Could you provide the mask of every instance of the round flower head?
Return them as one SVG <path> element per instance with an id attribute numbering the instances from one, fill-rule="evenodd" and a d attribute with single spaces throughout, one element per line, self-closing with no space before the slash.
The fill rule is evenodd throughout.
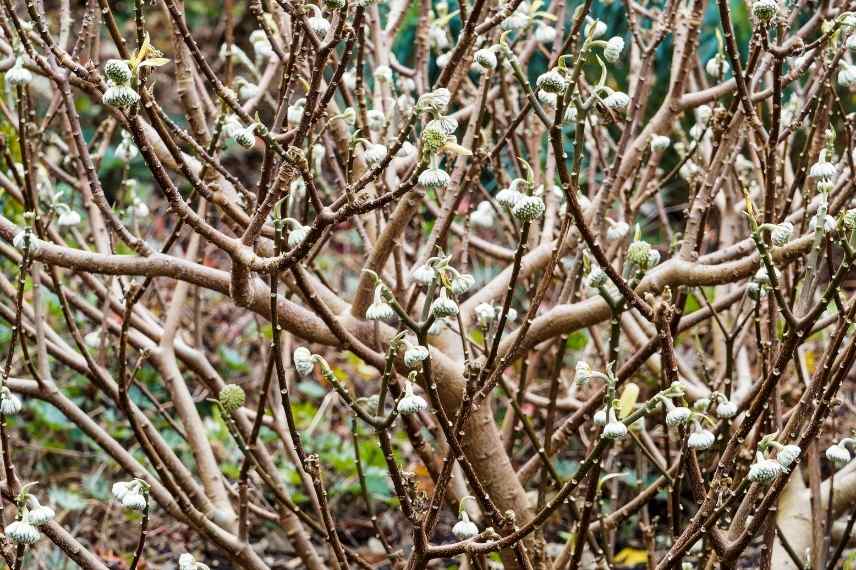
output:
<path id="1" fill-rule="evenodd" d="M 544 214 L 546 207 L 542 199 L 538 196 L 523 195 L 517 202 L 512 209 L 512 214 L 517 218 L 523 221 L 533 221 L 541 218 Z"/>
<path id="2" fill-rule="evenodd" d="M 308 376 L 312 374 L 315 366 L 315 361 L 313 355 L 308 348 L 301 346 L 295 349 L 292 356 L 294 367 L 300 376 Z"/>
<path id="3" fill-rule="evenodd" d="M 778 4 L 776 0 L 754 0 L 752 4 L 752 15 L 759 23 L 767 23 L 775 17 L 778 11 Z"/>
<path id="4" fill-rule="evenodd" d="M 391 305 L 384 300 L 382 294 L 382 286 L 378 285 L 375 289 L 374 299 L 372 304 L 368 308 L 366 312 L 366 320 L 389 321 L 395 319 L 395 312 Z"/>
<path id="5" fill-rule="evenodd" d="M 837 78 L 838 84 L 842 87 L 849 89 L 856 87 L 856 66 L 848 64 L 848 63 L 842 60 L 841 64 L 841 68 L 838 73 Z"/>
<path id="6" fill-rule="evenodd" d="M 386 118 L 383 112 L 376 109 L 372 109 L 367 112 L 366 117 L 369 129 L 373 131 L 378 131 L 382 129 L 386 123 Z"/>
<path id="7" fill-rule="evenodd" d="M 719 79 L 723 78 L 730 70 L 730 66 L 725 57 L 720 54 L 717 54 L 705 63 L 705 70 L 708 75 L 714 78 Z"/>
<path id="8" fill-rule="evenodd" d="M 603 427 L 602 437 L 612 440 L 622 439 L 627 436 L 628 431 L 627 426 L 616 418 L 614 409 L 610 407 L 608 414 L 608 423 Z"/>
<path id="9" fill-rule="evenodd" d="M 643 266 L 647 265 L 651 248 L 647 242 L 637 239 L 630 244 L 627 253 L 627 258 L 632 262 L 639 266 Z"/>
<path id="10" fill-rule="evenodd" d="M 703 104 L 696 108 L 696 115 L 698 122 L 703 125 L 707 124 L 711 117 L 713 113 L 712 109 L 709 105 Z"/>
<path id="11" fill-rule="evenodd" d="M 555 93 L 553 94 L 563 93 L 567 87 L 568 83 L 564 76 L 557 70 L 553 69 L 539 76 L 536 82 L 537 88 L 548 93 Z"/>
<path id="12" fill-rule="evenodd" d="M 405 394 L 397 405 L 397 410 L 399 414 L 408 415 L 425 411 L 428 409 L 428 404 L 424 398 L 415 394 L 414 391 L 412 382 L 407 381 L 405 388 Z"/>
<path id="13" fill-rule="evenodd" d="M 484 228 L 489 228 L 494 226 L 495 220 L 493 208 L 490 203 L 486 201 L 482 201 L 470 215 L 470 221 L 473 225 Z"/>
<path id="14" fill-rule="evenodd" d="M 316 6 L 317 13 L 316 15 L 308 19 L 309 28 L 321 39 L 325 38 L 330 30 L 331 26 L 330 22 L 322 16 L 320 14 L 320 10 Z"/>
<path id="15" fill-rule="evenodd" d="M 536 41 L 541 44 L 549 44 L 553 42 L 557 36 L 557 32 L 555 27 L 542 23 L 535 28 L 534 36 Z"/>
<path id="16" fill-rule="evenodd" d="M 453 526 L 452 531 L 453 535 L 459 540 L 467 540 L 479 535 L 479 530 L 476 524 L 470 520 L 468 513 L 463 509 L 460 514 L 460 520 Z"/>
<path id="17" fill-rule="evenodd" d="M 515 189 L 516 184 L 511 187 L 502 189 L 495 196 L 496 201 L 501 205 L 507 208 L 513 208 L 524 195 Z"/>
<path id="18" fill-rule="evenodd" d="M 479 326 L 484 329 L 488 328 L 492 322 L 496 319 L 496 311 L 492 304 L 486 303 L 481 303 L 474 308 L 474 313 Z"/>
<path id="19" fill-rule="evenodd" d="M 608 415 L 607 410 L 608 409 L 604 408 L 597 411 L 593 416 L 593 421 L 596 426 L 601 427 L 606 426 L 608 419 Z"/>
<path id="20" fill-rule="evenodd" d="M 289 231 L 287 241 L 287 246 L 290 248 L 295 248 L 304 241 L 310 232 L 310 228 L 301 224 L 298 224 Z"/>
<path id="21" fill-rule="evenodd" d="M 527 15 L 516 12 L 503 20 L 500 25 L 503 30 L 508 31 L 512 31 L 521 29 L 525 27 L 529 20 Z"/>
<path id="22" fill-rule="evenodd" d="M 123 507 L 136 511 L 144 511 L 147 505 L 147 501 L 145 497 L 142 493 L 134 491 L 135 492 L 130 492 L 124 495 L 121 502 L 122 502 Z"/>
<path id="23" fill-rule="evenodd" d="M 475 283 L 475 278 L 469 274 L 459 274 L 452 279 L 451 284 L 451 292 L 456 295 L 461 295 L 467 292 Z"/>
<path id="24" fill-rule="evenodd" d="M 431 120 L 424 128 L 420 137 L 422 142 L 423 148 L 430 153 L 435 153 L 444 147 L 449 140 L 449 134 L 441 121 L 437 120 Z"/>
<path id="25" fill-rule="evenodd" d="M 586 17 L 587 23 L 584 29 L 585 36 L 595 39 L 599 38 L 605 34 L 607 30 L 607 25 L 603 22 L 599 20 Z"/>
<path id="26" fill-rule="evenodd" d="M 242 387 L 235 384 L 228 384 L 219 392 L 219 401 L 224 410 L 228 413 L 233 413 L 246 403 L 246 394 Z"/>
<path id="27" fill-rule="evenodd" d="M 687 442 L 689 448 L 699 450 L 707 450 L 715 443 L 715 435 L 710 431 L 701 427 L 697 424 L 695 424 L 692 432 L 689 436 Z"/>
<path id="28" fill-rule="evenodd" d="M 544 105 L 550 108 L 555 108 L 558 103 L 558 94 L 548 92 L 540 89 L 537 93 L 538 100 Z"/>
<path id="29" fill-rule="evenodd" d="M 9 416 L 16 415 L 22 411 L 22 402 L 13 394 L 12 394 L 8 387 L 4 386 L 0 390 L 0 412 L 5 416 Z"/>
<path id="30" fill-rule="evenodd" d="M 102 98 L 104 104 L 120 108 L 127 108 L 139 102 L 140 96 L 134 89 L 127 85 L 110 84 L 105 91 Z"/>
<path id="31" fill-rule="evenodd" d="M 4 533 L 14 544 L 23 545 L 31 545 L 37 542 L 41 537 L 38 530 L 28 519 L 28 515 L 25 513 L 22 519 L 13 522 L 4 528 Z"/>
<path id="32" fill-rule="evenodd" d="M 630 102 L 630 97 L 625 93 L 618 91 L 612 91 L 603 101 L 604 105 L 611 110 L 622 110 L 626 109 Z"/>
<path id="33" fill-rule="evenodd" d="M 441 289 L 439 295 L 435 298 L 430 307 L 431 314 L 438 319 L 457 315 L 459 311 L 457 303 L 453 300 L 449 298 L 445 289 Z"/>
<path id="34" fill-rule="evenodd" d="M 131 489 L 131 483 L 123 481 L 118 481 L 120 482 L 115 482 L 112 486 L 111 491 L 114 497 L 120 502 L 124 497 Z"/>
<path id="35" fill-rule="evenodd" d="M 384 145 L 380 144 L 368 143 L 364 150 L 363 157 L 367 164 L 371 166 L 377 165 L 387 157 L 387 149 Z"/>
<path id="36" fill-rule="evenodd" d="M 439 168 L 428 168 L 419 174 L 418 181 L 421 186 L 429 190 L 435 190 L 445 188 L 449 185 L 451 179 L 448 173 Z"/>
<path id="37" fill-rule="evenodd" d="M 412 276 L 413 280 L 422 285 L 427 286 L 431 284 L 437 277 L 437 272 L 429 265 L 423 264 L 413 270 Z"/>
<path id="38" fill-rule="evenodd" d="M 721 419 L 728 419 L 732 418 L 737 414 L 738 410 L 737 405 L 732 402 L 728 400 L 724 400 L 726 401 L 722 401 L 716 406 L 715 411 L 716 416 Z"/>
<path id="39" fill-rule="evenodd" d="M 107 78 L 116 84 L 127 84 L 132 79 L 132 73 L 130 67 L 124 60 L 114 59 L 109 59 L 104 65 L 104 72 Z"/>
<path id="40" fill-rule="evenodd" d="M 652 152 L 662 152 L 668 149 L 671 144 L 671 141 L 669 137 L 664 135 L 656 135 L 651 138 L 650 147 Z"/>
<path id="41" fill-rule="evenodd" d="M 814 179 L 821 180 L 833 180 L 838 174 L 836 165 L 826 160 L 826 152 L 822 151 L 817 162 L 812 165 L 810 169 L 809 176 Z"/>
<path id="42" fill-rule="evenodd" d="M 188 553 L 183 553 L 179 558 L 178 567 L 179 565 L 179 570 L 195 570 L 196 563 L 194 557 Z"/>
<path id="43" fill-rule="evenodd" d="M 420 365 L 420 363 L 428 358 L 429 354 L 429 349 L 420 345 L 410 347 L 406 350 L 403 358 L 405 366 L 409 368 L 415 368 Z"/>
<path id="44" fill-rule="evenodd" d="M 786 221 L 777 225 L 771 232 L 771 240 L 774 245 L 780 247 L 786 245 L 790 240 L 793 234 L 794 228 L 791 222 Z"/>
<path id="45" fill-rule="evenodd" d="M 601 287 L 607 284 L 608 280 L 608 275 L 600 267 L 594 266 L 591 270 L 587 278 L 587 283 L 589 287 L 596 289 Z"/>
<path id="46" fill-rule="evenodd" d="M 235 142 L 243 148 L 250 149 L 255 146 L 256 138 L 254 132 L 257 126 L 256 123 L 245 128 L 239 130 L 235 132 L 234 137 Z"/>
<path id="47" fill-rule="evenodd" d="M 626 222 L 621 221 L 612 223 L 606 233 L 607 238 L 611 241 L 617 240 L 621 239 L 625 237 L 629 231 L 630 227 Z M 606 220 L 609 222 L 612 220 Z"/>
<path id="48" fill-rule="evenodd" d="M 445 88 L 440 88 L 424 94 L 418 98 L 416 106 L 419 111 L 426 112 L 434 112 L 441 113 L 445 111 L 451 100 L 451 92 Z"/>
<path id="49" fill-rule="evenodd" d="M 236 83 L 238 87 L 238 95 L 242 101 L 247 101 L 259 95 L 260 89 L 258 85 L 250 82 L 243 78 L 237 78 Z"/>
<path id="50" fill-rule="evenodd" d="M 300 98 L 287 108 L 286 118 L 289 124 L 295 126 L 301 123 L 302 120 L 306 102 L 304 98 Z"/>
<path id="51" fill-rule="evenodd" d="M 760 459 L 751 465 L 747 476 L 750 481 L 764 485 L 771 483 L 784 471 L 782 464 L 775 460 L 759 458 Z"/>
<path id="52" fill-rule="evenodd" d="M 25 66 L 24 68 L 23 58 L 19 56 L 16 59 L 15 64 L 5 73 L 5 79 L 8 84 L 12 86 L 29 84 L 33 78 L 32 74 Z"/>
<path id="53" fill-rule="evenodd" d="M 498 60 L 494 50 L 490 48 L 483 48 L 476 51 L 474 55 L 474 59 L 475 63 L 485 70 L 493 70 L 497 68 Z"/>
<path id="54" fill-rule="evenodd" d="M 39 506 L 29 511 L 29 520 L 31 524 L 37 527 L 44 525 L 54 519 L 55 515 L 54 510 L 46 506 Z"/>
<path id="55" fill-rule="evenodd" d="M 834 444 L 825 451 L 826 458 L 836 466 L 840 468 L 850 462 L 851 458 L 851 455 L 848 449 L 844 445 Z"/>
<path id="56" fill-rule="evenodd" d="M 786 468 L 790 467 L 797 459 L 801 453 L 801 449 L 798 445 L 784 445 L 779 451 L 775 459 Z"/>
<path id="57" fill-rule="evenodd" d="M 614 36 L 608 40 L 606 45 L 603 50 L 604 59 L 610 63 L 615 63 L 619 60 L 625 45 L 624 39 L 619 36 Z"/>
<path id="58" fill-rule="evenodd" d="M 689 408 L 681 406 L 672 406 L 667 413 L 665 420 L 667 425 L 672 427 L 685 424 L 689 421 L 692 413 Z M 667 399 L 667 405 L 672 401 Z"/>
<path id="59" fill-rule="evenodd" d="M 575 382 L 579 385 L 583 385 L 588 383 L 594 375 L 594 372 L 591 367 L 587 362 L 583 361 L 578 361 L 575 366 Z"/>

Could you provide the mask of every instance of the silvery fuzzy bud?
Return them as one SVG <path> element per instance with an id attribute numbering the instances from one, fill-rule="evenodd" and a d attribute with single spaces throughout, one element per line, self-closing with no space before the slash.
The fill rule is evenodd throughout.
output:
<path id="1" fill-rule="evenodd" d="M 37 542 L 41 537 L 37 527 L 30 523 L 26 514 L 23 518 L 12 523 L 5 527 L 4 533 L 14 544 L 23 545 L 31 545 Z"/>
<path id="2" fill-rule="evenodd" d="M 700 123 L 696 123 L 691 127 L 689 131 L 689 135 L 692 139 L 696 140 L 700 140 L 703 136 L 705 132 L 705 126 Z"/>
<path id="3" fill-rule="evenodd" d="M 630 227 L 626 222 L 621 221 L 612 223 L 606 233 L 607 239 L 611 241 L 619 240 L 625 237 L 629 231 Z"/>
<path id="4" fill-rule="evenodd" d="M 721 54 L 717 54 L 707 61 L 705 66 L 705 70 L 708 75 L 714 78 L 721 79 L 729 72 L 730 68 L 729 64 Z"/>
<path id="5" fill-rule="evenodd" d="M 848 63 L 842 60 L 841 63 L 841 68 L 838 73 L 837 78 L 838 84 L 843 87 L 849 89 L 856 86 L 856 66 L 848 64 Z"/>
<path id="6" fill-rule="evenodd" d="M 459 296 L 467 292 L 475 283 L 475 278 L 469 274 L 461 274 L 453 278 L 450 285 L 452 293 Z"/>
<path id="7" fill-rule="evenodd" d="M 364 148 L 363 158 L 368 165 L 374 166 L 382 162 L 387 157 L 387 147 L 381 144 L 367 143 Z"/>
<path id="8" fill-rule="evenodd" d="M 778 11 L 778 4 L 776 0 L 754 0 L 752 4 L 752 16 L 758 21 L 762 23 L 767 23 L 774 17 L 775 17 Z"/>
<path id="9" fill-rule="evenodd" d="M 20 56 L 16 58 L 15 64 L 5 73 L 5 79 L 8 84 L 12 86 L 29 84 L 33 78 L 32 74 L 25 66 L 24 68 L 23 58 Z"/>
<path id="10" fill-rule="evenodd" d="M 225 411 L 230 414 L 238 410 L 246 401 L 246 394 L 242 387 L 235 384 L 228 384 L 219 392 L 219 402 Z"/>
<path id="11" fill-rule="evenodd" d="M 29 522 L 33 525 L 37 527 L 44 525 L 51 521 L 55 516 L 54 510 L 47 506 L 42 506 L 40 505 L 28 512 L 29 518 Z"/>
<path id="12" fill-rule="evenodd" d="M 799 446 L 791 444 L 792 445 L 786 445 L 781 448 L 777 454 L 776 459 L 782 466 L 788 468 L 798 459 L 801 453 L 801 449 Z"/>
<path id="13" fill-rule="evenodd" d="M 630 97 L 625 93 L 618 91 L 612 91 L 603 101 L 604 105 L 611 110 L 622 110 L 626 109 L 630 102 Z"/>
<path id="14" fill-rule="evenodd" d="M 529 19 L 527 15 L 517 12 L 515 12 L 503 20 L 500 25 L 503 30 L 510 31 L 518 30 L 524 28 L 528 23 Z"/>
<path id="15" fill-rule="evenodd" d="M 459 540 L 468 540 L 475 537 L 479 534 L 479 530 L 476 524 L 471 521 L 466 511 L 461 511 L 460 516 L 460 520 L 453 526 L 452 531 L 453 535 Z"/>
<path id="16" fill-rule="evenodd" d="M 185 553 L 180 555 L 178 565 L 180 570 L 195 570 L 196 566 L 195 558 L 189 553 Z"/>
<path id="17" fill-rule="evenodd" d="M 405 386 L 405 394 L 398 403 L 396 408 L 399 414 L 404 415 L 408 415 L 425 411 L 428 409 L 428 404 L 426 400 L 414 393 L 413 384 L 408 380 Z"/>
<path id="18" fill-rule="evenodd" d="M 344 85 L 348 90 L 353 91 L 356 89 L 356 81 L 357 79 L 355 70 L 348 70 L 342 74 L 341 80 Z"/>
<path id="19" fill-rule="evenodd" d="M 495 220 L 493 208 L 490 203 L 486 201 L 482 201 L 470 215 L 470 221 L 473 225 L 484 228 L 489 228 L 494 226 Z"/>
<path id="20" fill-rule="evenodd" d="M 378 131 L 382 129 L 386 123 L 386 118 L 383 112 L 376 109 L 372 109 L 367 112 L 366 117 L 369 129 L 373 131 Z"/>
<path id="21" fill-rule="evenodd" d="M 540 103 L 552 109 L 556 108 L 558 101 L 558 94 L 548 92 L 540 89 L 537 93 L 537 97 Z"/>
<path id="22" fill-rule="evenodd" d="M 148 216 L 150 212 L 149 207 L 143 202 L 139 199 L 135 198 L 132 205 L 132 211 L 134 215 L 138 218 L 142 218 Z"/>
<path id="23" fill-rule="evenodd" d="M 587 362 L 583 361 L 578 361 L 575 366 L 575 375 L 574 377 L 575 381 L 578 385 L 582 385 L 587 384 L 594 375 L 593 369 L 591 367 Z"/>
<path id="24" fill-rule="evenodd" d="M 607 32 L 607 25 L 603 22 L 599 20 L 586 17 L 587 23 L 584 29 L 585 36 L 595 39 L 602 37 Z"/>
<path id="25" fill-rule="evenodd" d="M 771 483 L 784 471 L 783 467 L 778 461 L 771 459 L 761 459 L 750 466 L 749 471 L 747 476 L 750 481 L 764 485 Z"/>
<path id="26" fill-rule="evenodd" d="M 321 15 L 319 9 L 319 14 L 308 19 L 309 28 L 321 39 L 325 38 L 330 30 L 331 26 L 330 22 Z"/>
<path id="27" fill-rule="evenodd" d="M 542 23 L 535 28 L 534 37 L 537 42 L 541 44 L 548 44 L 553 42 L 557 36 L 557 30 L 552 26 Z"/>
<path id="28" fill-rule="evenodd" d="M 428 31 L 428 35 L 431 46 L 437 50 L 446 50 L 450 44 L 446 30 L 438 26 L 432 25 Z"/>
<path id="29" fill-rule="evenodd" d="M 790 240 L 792 236 L 794 228 L 791 222 L 786 221 L 777 225 L 771 232 L 771 240 L 774 246 L 780 247 L 786 245 Z"/>
<path id="30" fill-rule="evenodd" d="M 738 414 L 738 408 L 736 404 L 728 400 L 719 403 L 715 409 L 715 413 L 718 418 L 723 419 L 728 419 L 732 418 Z"/>
<path id="31" fill-rule="evenodd" d="M 701 428 L 696 424 L 693 431 L 688 437 L 687 444 L 689 448 L 699 450 L 706 450 L 713 446 L 715 442 L 715 435 L 709 430 Z"/>
<path id="32" fill-rule="evenodd" d="M 119 501 L 121 501 L 127 493 L 131 490 L 132 484 L 124 481 L 115 482 L 112 486 L 111 491 L 114 497 Z"/>
<path id="33" fill-rule="evenodd" d="M 501 189 L 495 196 L 496 201 L 502 206 L 509 208 L 513 208 L 520 200 L 524 195 L 518 191 L 513 187 Z"/>
<path id="34" fill-rule="evenodd" d="M 435 190 L 445 188 L 448 186 L 451 180 L 450 176 L 443 170 L 439 168 L 428 168 L 419 174 L 418 181 L 421 186 L 429 190 Z"/>
<path id="35" fill-rule="evenodd" d="M 129 83 L 132 78 L 132 73 L 127 61 L 116 59 L 108 59 L 104 65 L 104 72 L 106 77 L 115 84 L 123 85 Z"/>
<path id="36" fill-rule="evenodd" d="M 668 149 L 671 144 L 671 141 L 669 137 L 664 135 L 656 135 L 651 138 L 650 147 L 653 152 L 662 152 Z"/>
<path id="37" fill-rule="evenodd" d="M 487 329 L 496 318 L 496 311 L 493 305 L 486 303 L 481 303 L 474 308 L 474 313 L 479 326 L 484 329 Z"/>
<path id="38" fill-rule="evenodd" d="M 249 149 L 253 148 L 255 146 L 256 138 L 254 132 L 258 125 L 254 124 L 239 130 L 234 135 L 234 139 L 237 144 L 244 148 Z"/>
<path id="39" fill-rule="evenodd" d="M 493 70 L 497 68 L 498 60 L 494 49 L 490 48 L 481 48 L 475 52 L 474 57 L 475 63 L 485 70 Z"/>
<path id="40" fill-rule="evenodd" d="M 616 63 L 620 58 L 625 46 L 625 43 L 622 37 L 618 36 L 614 36 L 609 39 L 603 50 L 603 55 L 605 60 L 610 63 Z"/>
<path id="41" fill-rule="evenodd" d="M 416 84 L 413 78 L 403 76 L 398 79 L 398 83 L 400 91 L 407 93 L 412 93 L 416 88 Z"/>
<path id="42" fill-rule="evenodd" d="M 538 196 L 523 195 L 517 202 L 512 209 L 512 214 L 517 218 L 525 222 L 530 222 L 541 218 L 545 214 L 546 207 L 542 199 Z"/>
<path id="43" fill-rule="evenodd" d="M 305 98 L 300 98 L 287 108 L 287 116 L 286 114 L 287 121 L 290 125 L 295 126 L 300 124 L 302 120 L 306 102 Z"/>
<path id="44" fill-rule="evenodd" d="M 259 29 L 253 31 L 249 38 L 254 50 L 255 57 L 260 60 L 269 59 L 276 57 L 276 55 L 272 45 L 264 30 Z"/>
<path id="45" fill-rule="evenodd" d="M 647 265 L 649 258 L 649 254 L 651 250 L 651 246 L 646 242 L 641 240 L 633 241 L 628 248 L 627 257 L 630 261 L 639 266 L 643 267 Z"/>
<path id="46" fill-rule="evenodd" d="M 652 248 L 649 252 L 647 260 L 644 266 L 646 270 L 650 269 L 656 266 L 660 262 L 661 256 L 660 252 L 657 250 Z"/>
<path id="47" fill-rule="evenodd" d="M 459 308 L 456 302 L 449 297 L 445 289 L 441 289 L 439 295 L 435 298 L 430 307 L 431 314 L 437 319 L 457 315 L 459 311 Z"/>
<path id="48" fill-rule="evenodd" d="M 621 421 L 617 420 L 614 409 L 610 407 L 608 414 L 608 423 L 603 427 L 602 438 L 613 440 L 623 439 L 627 435 L 628 431 L 627 426 Z"/>
<path id="49" fill-rule="evenodd" d="M 0 412 L 5 416 L 11 416 L 19 414 L 23 407 L 21 400 L 11 392 L 7 386 L 3 386 L 0 390 Z"/>
<path id="50" fill-rule="evenodd" d="M 13 237 L 12 244 L 15 248 L 23 251 L 25 247 L 29 247 L 30 251 L 33 251 L 39 247 L 41 241 L 29 230 L 24 230 L 19 232 Z"/>
<path id="51" fill-rule="evenodd" d="M 131 137 L 124 132 L 123 133 L 122 138 L 115 150 L 115 156 L 119 159 L 125 162 L 129 162 L 135 158 L 138 154 L 138 150 Z"/>
<path id="52" fill-rule="evenodd" d="M 563 123 L 570 125 L 575 125 L 577 121 L 578 117 L 578 111 L 576 105 L 571 102 L 567 107 L 564 114 L 563 119 Z"/>
<path id="53" fill-rule="evenodd" d="M 830 215 L 821 216 L 819 212 L 810 220 L 809 227 L 809 231 L 814 232 L 820 227 L 822 228 L 823 232 L 828 233 L 834 231 L 836 227 L 836 220 Z"/>
<path id="54" fill-rule="evenodd" d="M 538 88 L 549 93 L 563 93 L 567 87 L 568 83 L 564 76 L 559 72 L 554 69 L 546 72 L 537 78 L 536 85 Z"/>
<path id="55" fill-rule="evenodd" d="M 416 106 L 419 111 L 424 112 L 431 112 L 444 113 L 451 100 L 451 92 L 445 88 L 440 88 L 424 94 L 418 98 Z"/>
<path id="56" fill-rule="evenodd" d="M 420 365 L 420 363 L 428 358 L 429 354 L 429 349 L 421 345 L 417 345 L 409 348 L 405 351 L 403 359 L 404 363 L 407 368 L 414 368 Z"/>
<path id="57" fill-rule="evenodd" d="M 423 264 L 413 270 L 412 276 L 413 280 L 422 285 L 427 286 L 431 284 L 436 279 L 437 275 L 436 271 L 429 265 Z"/>
<path id="58" fill-rule="evenodd" d="M 140 492 L 134 491 L 135 492 L 130 492 L 124 495 L 121 502 L 122 502 L 123 507 L 136 511 L 143 511 L 146 509 L 147 503 L 146 497 Z"/>
<path id="59" fill-rule="evenodd" d="M 845 446 L 838 444 L 834 444 L 825 450 L 825 454 L 827 459 L 839 468 L 845 465 L 851 461 L 851 455 L 849 450 Z"/>
<path id="60" fill-rule="evenodd" d="M 57 225 L 61 227 L 69 227 L 76 226 L 81 223 L 81 218 L 80 214 L 73 210 L 69 209 L 65 209 L 57 218 Z"/>
<path id="61" fill-rule="evenodd" d="M 386 321 L 391 321 L 396 317 L 395 312 L 391 305 L 382 300 L 377 300 L 368 307 L 365 316 L 367 320 Z"/>
<path id="62" fill-rule="evenodd" d="M 593 416 L 593 422 L 596 426 L 601 427 L 605 426 L 608 422 L 608 418 L 607 409 L 603 408 L 595 412 Z"/>
<path id="63" fill-rule="evenodd" d="M 315 367 L 315 360 L 312 354 L 308 348 L 301 346 L 296 348 L 293 352 L 292 358 L 295 369 L 300 376 L 308 376 L 312 374 Z"/>
<path id="64" fill-rule="evenodd" d="M 709 105 L 703 104 L 696 108 L 696 115 L 698 122 L 703 125 L 706 125 L 710 119 L 713 113 L 712 109 Z"/>
<path id="65" fill-rule="evenodd" d="M 672 427 L 685 424 L 689 421 L 692 414 L 691 410 L 689 408 L 682 406 L 677 407 L 673 406 L 666 415 L 665 420 L 668 426 Z"/>
<path id="66" fill-rule="evenodd" d="M 105 91 L 102 97 L 102 103 L 119 108 L 127 108 L 139 102 L 140 96 L 134 89 L 127 85 L 120 85 L 108 83 L 108 87 Z"/>

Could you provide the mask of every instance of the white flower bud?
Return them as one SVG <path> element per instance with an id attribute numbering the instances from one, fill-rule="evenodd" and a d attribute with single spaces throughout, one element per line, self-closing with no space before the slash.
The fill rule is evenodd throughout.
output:
<path id="1" fill-rule="evenodd" d="M 651 140 L 650 145 L 652 152 L 662 152 L 668 149 L 671 144 L 671 140 L 668 136 L 660 135 L 654 135 Z"/>
<path id="2" fill-rule="evenodd" d="M 484 329 L 487 329 L 496 318 L 496 311 L 492 304 L 486 303 L 481 303 L 474 308 L 474 313 L 479 326 Z"/>
<path id="3" fill-rule="evenodd" d="M 448 186 L 451 180 L 450 176 L 443 170 L 439 168 L 428 168 L 419 174 L 418 181 L 421 186 L 429 190 L 435 190 L 445 188 Z"/>
<path id="4" fill-rule="evenodd" d="M 436 271 L 429 265 L 423 264 L 413 270 L 412 277 L 414 281 L 424 286 L 430 285 L 435 279 L 437 275 Z"/>
<path id="5" fill-rule="evenodd" d="M 15 521 L 4 528 L 4 533 L 14 544 L 23 545 L 31 545 L 37 542 L 41 537 L 38 529 L 27 520 L 26 514 L 22 520 Z"/>
<path id="6" fill-rule="evenodd" d="M 767 23 L 775 17 L 778 11 L 778 4 L 776 0 L 754 0 L 752 4 L 752 15 L 759 23 Z"/>
<path id="7" fill-rule="evenodd" d="M 490 48 L 483 48 L 476 51 L 474 55 L 474 59 L 475 63 L 485 70 L 492 70 L 496 69 L 498 62 L 494 49 Z"/>
<path id="8" fill-rule="evenodd" d="M 610 63 L 616 63 L 620 58 L 625 46 L 625 43 L 623 38 L 619 36 L 614 36 L 609 39 L 603 50 L 604 59 Z"/>
<path id="9" fill-rule="evenodd" d="M 749 471 L 747 476 L 750 481 L 765 485 L 774 481 L 784 471 L 783 467 L 778 461 L 770 459 L 761 459 L 750 466 Z"/>
<path id="10" fill-rule="evenodd" d="M 460 520 L 453 526 L 452 531 L 453 535 L 459 540 L 468 540 L 475 537 L 479 534 L 479 530 L 476 524 L 471 521 L 466 511 L 461 511 L 460 516 Z"/>
<path id="11" fill-rule="evenodd" d="M 536 86 L 541 90 L 551 93 L 563 93 L 567 87 L 568 83 L 564 76 L 557 70 L 553 69 L 539 76 L 536 82 Z"/>
<path id="12" fill-rule="evenodd" d="M 736 404 L 730 401 L 726 400 L 719 403 L 715 409 L 715 413 L 718 418 L 723 419 L 728 419 L 732 418 L 738 414 L 738 408 Z"/>
<path id="13" fill-rule="evenodd" d="M 484 228 L 490 228 L 494 226 L 495 222 L 494 210 L 490 203 L 486 201 L 482 201 L 470 215 L 470 221 L 473 225 Z"/>
<path id="14" fill-rule="evenodd" d="M 428 358 L 429 354 L 429 349 L 420 345 L 410 347 L 406 350 L 403 359 L 404 363 L 407 368 L 414 368 L 420 365 L 420 363 Z"/>
<path id="15" fill-rule="evenodd" d="M 398 403 L 396 408 L 399 414 L 404 415 L 408 415 L 425 411 L 428 409 L 428 404 L 426 400 L 414 393 L 413 384 L 408 380 L 405 386 L 405 394 Z"/>
<path id="16" fill-rule="evenodd" d="M 12 86 L 29 84 L 33 78 L 32 74 L 24 65 L 22 56 L 20 56 L 16 58 L 15 64 L 5 73 L 5 79 L 8 84 Z"/>
<path id="17" fill-rule="evenodd" d="M 132 73 L 127 61 L 116 59 L 108 59 L 104 65 L 104 72 L 106 77 L 115 84 L 123 85 L 129 83 L 132 78 Z"/>
<path id="18" fill-rule="evenodd" d="M 827 459 L 839 468 L 845 465 L 851 461 L 851 455 L 849 450 L 843 445 L 838 444 L 834 444 L 828 448 L 825 453 Z"/>
<path id="19" fill-rule="evenodd" d="M 439 295 L 435 298 L 430 307 L 431 314 L 437 319 L 457 315 L 459 311 L 457 303 L 449 297 L 445 289 L 441 289 Z"/>
<path id="20" fill-rule="evenodd" d="M 611 110 L 622 110 L 626 109 L 630 102 L 630 97 L 625 93 L 618 91 L 612 91 L 603 101 L 604 105 Z"/>
<path id="21" fill-rule="evenodd" d="M 300 376 L 308 376 L 312 374 L 315 366 L 315 361 L 313 355 L 308 348 L 301 346 L 296 348 L 293 352 L 292 358 L 295 369 Z"/>
<path id="22" fill-rule="evenodd" d="M 627 435 L 628 431 L 627 426 L 621 421 L 617 420 L 614 409 L 610 407 L 608 414 L 608 423 L 603 427 L 602 438 L 613 440 L 623 439 Z"/>
<path id="23" fill-rule="evenodd" d="M 713 446 L 715 442 L 715 435 L 709 430 L 701 428 L 696 424 L 693 431 L 688 437 L 687 444 L 689 448 L 699 450 L 706 450 Z"/>
<path id="24" fill-rule="evenodd" d="M 21 412 L 23 405 L 19 398 L 13 394 L 7 386 L 3 386 L 0 390 L 0 412 L 5 416 L 11 416 L 16 415 Z"/>
<path id="25" fill-rule="evenodd" d="M 536 196 L 523 195 L 516 203 L 512 209 L 512 214 L 517 218 L 525 222 L 530 222 L 541 218 L 545 214 L 546 207 L 543 201 L 540 197 Z"/>
<path id="26" fill-rule="evenodd" d="M 55 516 L 54 510 L 46 506 L 38 506 L 29 512 L 29 519 L 30 523 L 37 527 L 44 525 L 51 521 Z"/>
<path id="27" fill-rule="evenodd" d="M 788 468 L 798 459 L 801 454 L 801 449 L 798 445 L 784 445 L 779 451 L 776 457 L 776 459 L 783 467 Z"/>
<path id="28" fill-rule="evenodd" d="M 102 97 L 102 103 L 120 108 L 127 108 L 139 102 L 140 96 L 134 89 L 127 85 L 110 84 L 108 81 L 108 87 L 105 91 Z"/>

